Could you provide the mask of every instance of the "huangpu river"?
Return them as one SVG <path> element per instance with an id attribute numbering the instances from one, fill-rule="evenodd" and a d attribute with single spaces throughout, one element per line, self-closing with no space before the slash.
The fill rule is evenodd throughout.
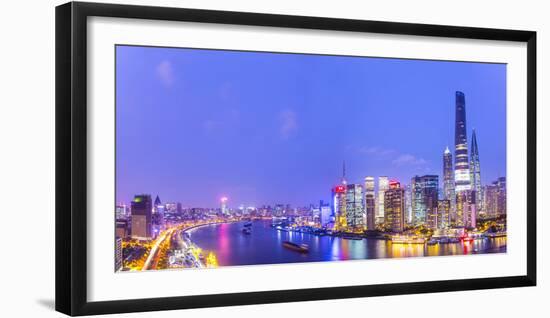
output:
<path id="1" fill-rule="evenodd" d="M 328 236 L 319 236 L 304 233 L 280 231 L 270 226 L 272 222 L 266 221 L 254 221 L 252 227 L 252 233 L 248 235 L 243 234 L 242 230 L 244 222 L 229 223 L 201 226 L 187 231 L 190 235 L 191 240 L 203 250 L 215 252 L 220 266 L 287 263 L 350 260 L 388 258 L 456 255 L 506 252 L 506 237 L 477 239 L 471 242 L 466 242 L 430 245 L 424 244 L 394 244 L 389 241 L 371 238 L 359 240 L 354 240 Z M 283 247 L 285 241 L 301 244 L 309 245 L 309 253 L 300 253 Z"/>

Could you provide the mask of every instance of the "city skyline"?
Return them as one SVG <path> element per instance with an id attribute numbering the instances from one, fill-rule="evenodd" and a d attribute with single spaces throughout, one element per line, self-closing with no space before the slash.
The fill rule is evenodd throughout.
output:
<path id="1" fill-rule="evenodd" d="M 117 202 L 129 203 L 136 193 L 146 193 L 163 197 L 163 202 L 184 202 L 187 206 L 214 207 L 222 196 L 229 196 L 232 206 L 288 203 L 294 206 L 304 206 L 331 198 L 330 190 L 342 177 L 341 162 L 346 161 L 346 178 L 352 183 L 361 184 L 366 176 L 374 176 L 378 187 L 378 176 L 387 176 L 405 185 L 416 175 L 439 175 L 439 188 L 443 187 L 442 156 L 446 147 L 454 149 L 455 91 L 463 91 L 467 99 L 467 145 L 471 142 L 472 128 L 476 131 L 482 184 L 489 184 L 506 173 L 505 132 L 505 65 L 494 64 L 286 54 L 133 47 L 117 46 Z M 322 92 L 329 87 L 333 92 Z M 486 121 L 488 113 L 493 120 Z"/>

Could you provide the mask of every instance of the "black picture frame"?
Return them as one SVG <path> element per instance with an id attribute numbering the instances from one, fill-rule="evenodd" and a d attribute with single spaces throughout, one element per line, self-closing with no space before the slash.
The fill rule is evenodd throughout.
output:
<path id="1" fill-rule="evenodd" d="M 84 315 L 239 305 L 407 294 L 528 286 L 536 286 L 536 32 L 526 31 L 387 22 L 220 11 L 161 7 L 72 2 L 56 7 L 56 222 L 56 285 L 55 306 L 56 310 L 69 315 Z M 527 260 L 527 275 L 520 276 L 387 284 L 359 286 L 268 291 L 225 294 L 91 302 L 87 302 L 87 220 L 86 216 L 87 196 L 87 69 L 87 18 L 91 16 L 193 22 L 343 31 L 422 36 L 526 42 L 527 46 L 527 187 Z"/>

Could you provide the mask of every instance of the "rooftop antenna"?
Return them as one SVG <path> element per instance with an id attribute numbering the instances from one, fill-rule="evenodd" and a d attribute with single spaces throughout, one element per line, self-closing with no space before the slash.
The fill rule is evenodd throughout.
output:
<path id="1" fill-rule="evenodd" d="M 346 172 L 345 159 L 343 162 L 343 171 L 342 180 L 342 184 L 346 184 L 347 183 L 345 178 L 346 174 Z"/>

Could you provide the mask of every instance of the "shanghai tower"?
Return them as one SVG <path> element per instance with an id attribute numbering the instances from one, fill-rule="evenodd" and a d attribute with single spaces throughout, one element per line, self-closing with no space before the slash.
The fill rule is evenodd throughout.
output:
<path id="1" fill-rule="evenodd" d="M 455 190 L 457 193 L 471 189 L 470 180 L 470 176 L 468 152 L 466 120 L 466 112 L 465 97 L 463 92 L 457 91 L 455 97 L 456 108 L 455 119 Z"/>

